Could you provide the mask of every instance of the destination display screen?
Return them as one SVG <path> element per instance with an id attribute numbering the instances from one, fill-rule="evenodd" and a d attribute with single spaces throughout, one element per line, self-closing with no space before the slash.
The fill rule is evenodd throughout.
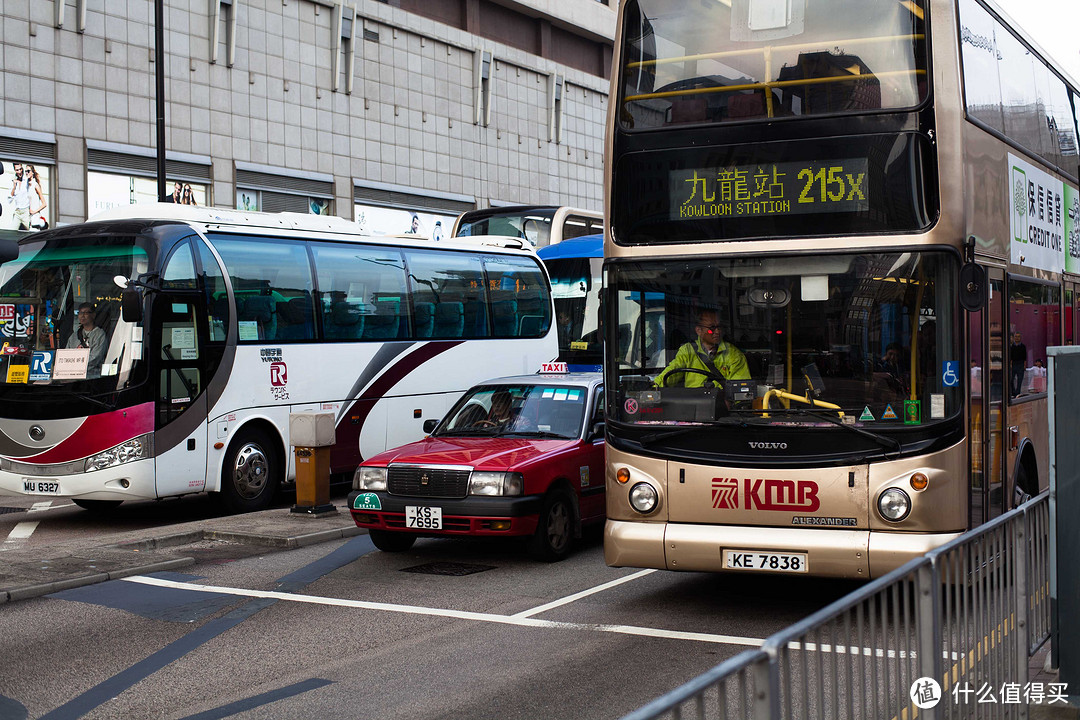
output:
<path id="1" fill-rule="evenodd" d="M 671 171 L 669 180 L 670 198 L 670 218 L 675 219 L 732 218 L 851 212 L 865 212 L 870 206 L 866 180 L 868 165 L 866 158 L 849 158 L 840 160 L 766 163 L 695 168 Z"/>

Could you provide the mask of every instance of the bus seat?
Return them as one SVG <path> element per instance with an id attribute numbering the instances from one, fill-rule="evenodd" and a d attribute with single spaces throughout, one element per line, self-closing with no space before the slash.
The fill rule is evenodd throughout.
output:
<path id="1" fill-rule="evenodd" d="M 464 329 L 464 311 L 462 302 L 451 302 L 443 301 L 434 308 L 434 318 L 433 337 L 461 337 Z"/>
<path id="2" fill-rule="evenodd" d="M 492 312 L 494 332 L 495 336 L 514 336 L 517 329 L 517 300 L 500 300 L 492 303 Z"/>
<path id="3" fill-rule="evenodd" d="M 464 303 L 464 335 L 467 337 L 487 337 L 489 333 L 488 329 L 484 303 L 480 300 L 475 298 L 467 298 Z"/>
<path id="4" fill-rule="evenodd" d="M 415 336 L 419 338 L 427 338 L 432 336 L 434 328 L 434 303 L 428 302 L 418 302 L 414 304 L 414 312 L 413 319 Z"/>
<path id="5" fill-rule="evenodd" d="M 305 294 L 291 299 L 277 305 L 278 317 L 277 339 L 313 339 L 312 304 L 309 296 Z"/>
<path id="6" fill-rule="evenodd" d="M 537 337 L 542 333 L 544 326 L 544 317 L 540 315 L 525 315 L 520 318 L 518 332 L 518 337 Z"/>
<path id="7" fill-rule="evenodd" d="M 376 301 L 375 306 L 375 313 L 366 317 L 363 335 L 363 339 L 395 339 L 398 335 L 399 326 L 398 303 L 389 301 Z"/>
<path id="8" fill-rule="evenodd" d="M 273 304 L 270 296 L 258 295 L 248 295 L 243 302 L 243 312 L 238 318 L 242 321 L 254 321 L 257 325 L 259 339 L 266 339 L 269 333 L 273 314 Z"/>
<path id="9" fill-rule="evenodd" d="M 707 105 L 705 99 L 701 97 L 678 97 L 671 100 L 669 124 L 676 124 L 698 122 L 702 122 L 706 120 L 706 115 Z"/>
<path id="10" fill-rule="evenodd" d="M 339 339 L 361 339 L 364 327 L 364 316 L 356 308 L 343 301 L 331 306 L 330 315 L 326 325 L 327 337 Z"/>
<path id="11" fill-rule="evenodd" d="M 763 95 L 757 92 L 749 93 L 735 93 L 728 98 L 727 111 L 727 117 L 731 120 L 736 120 L 749 118 L 764 117 L 766 114 L 765 99 Z"/>

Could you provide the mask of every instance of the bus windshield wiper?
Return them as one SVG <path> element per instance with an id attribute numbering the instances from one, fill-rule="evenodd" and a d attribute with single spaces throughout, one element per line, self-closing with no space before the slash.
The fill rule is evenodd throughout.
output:
<path id="1" fill-rule="evenodd" d="M 825 420 L 837 426 L 873 440 L 884 448 L 888 447 L 893 448 L 897 454 L 902 453 L 902 444 L 895 438 L 844 423 L 842 419 L 833 411 L 823 409 L 801 408 L 770 408 L 768 413 L 799 414 Z"/>
<path id="2" fill-rule="evenodd" d="M 59 390 L 54 394 L 64 396 L 73 397 L 86 401 L 103 408 L 110 410 L 116 409 L 116 404 L 115 399 L 111 402 L 100 400 L 93 396 L 88 394 L 84 394 L 69 390 Z"/>
<path id="3" fill-rule="evenodd" d="M 708 428 L 712 428 L 731 423 L 720 420 L 707 423 L 684 426 L 668 430 L 662 430 L 643 435 L 637 441 L 643 445 L 648 445 L 659 441 L 668 439 Z"/>

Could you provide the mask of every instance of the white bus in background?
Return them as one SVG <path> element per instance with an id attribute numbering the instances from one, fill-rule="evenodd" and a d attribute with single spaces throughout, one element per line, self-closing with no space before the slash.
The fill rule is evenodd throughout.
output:
<path id="1" fill-rule="evenodd" d="M 337 218 L 163 204 L 118 208 L 87 223 L 46 231 L 20 240 L 20 257 L 0 266 L 0 495 L 66 496 L 87 509 L 110 509 L 121 502 L 212 491 L 231 512 L 265 508 L 276 489 L 294 480 L 288 431 L 290 412 L 334 411 L 337 442 L 331 453 L 331 472 L 351 474 L 361 459 L 422 437 L 424 420 L 441 418 L 465 389 L 489 377 L 529 372 L 558 354 L 549 283 L 541 263 L 525 243 L 503 237 L 432 240 L 361 236 L 352 222 Z M 94 328 L 78 325 L 80 305 L 94 320 Z"/>
<path id="2" fill-rule="evenodd" d="M 566 240 L 599 233 L 603 231 L 603 216 L 600 212 L 561 206 L 503 206 L 468 211 L 459 216 L 454 225 L 452 236 L 457 237 L 484 235 L 499 235 L 524 239 L 537 249 Z"/>

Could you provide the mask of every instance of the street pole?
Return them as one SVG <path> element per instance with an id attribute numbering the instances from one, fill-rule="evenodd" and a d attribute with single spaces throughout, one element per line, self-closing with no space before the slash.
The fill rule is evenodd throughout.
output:
<path id="1" fill-rule="evenodd" d="M 157 139 L 156 143 L 158 200 L 163 203 L 166 199 L 166 162 L 165 109 L 164 28 L 164 0 L 154 0 L 155 4 L 155 69 L 156 91 L 156 123 Z"/>

